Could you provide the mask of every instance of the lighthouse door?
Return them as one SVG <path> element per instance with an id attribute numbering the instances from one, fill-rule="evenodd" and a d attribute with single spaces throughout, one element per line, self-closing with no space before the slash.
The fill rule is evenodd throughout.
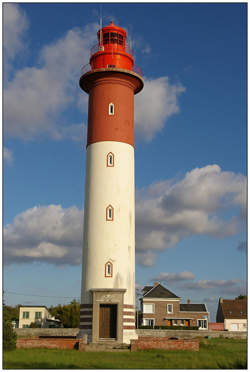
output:
<path id="1" fill-rule="evenodd" d="M 99 338 L 116 338 L 117 318 L 117 305 L 111 304 L 113 305 L 107 304 L 101 304 L 100 306 L 99 319 Z"/>

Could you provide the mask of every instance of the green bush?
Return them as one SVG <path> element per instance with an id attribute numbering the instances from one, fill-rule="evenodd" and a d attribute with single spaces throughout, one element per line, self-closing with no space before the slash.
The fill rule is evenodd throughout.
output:
<path id="1" fill-rule="evenodd" d="M 162 329 L 179 330 L 198 330 L 198 326 L 184 326 L 186 327 L 182 326 L 140 326 L 137 328 L 142 329 Z"/>
<path id="2" fill-rule="evenodd" d="M 15 332 L 14 332 L 12 324 L 8 321 L 4 321 L 3 328 L 3 349 L 6 350 L 12 350 L 16 349 L 16 341 L 17 337 Z"/>

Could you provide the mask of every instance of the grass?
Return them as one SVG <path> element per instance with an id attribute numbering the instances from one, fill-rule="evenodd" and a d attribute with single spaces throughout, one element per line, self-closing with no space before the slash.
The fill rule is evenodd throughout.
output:
<path id="1" fill-rule="evenodd" d="M 3 369 L 247 369 L 247 345 L 246 340 L 228 339 L 202 339 L 200 343 L 200 348 L 199 352 L 166 350 L 152 350 L 132 352 L 82 352 L 75 350 L 22 349 L 6 352 L 4 352 L 3 365 Z"/>

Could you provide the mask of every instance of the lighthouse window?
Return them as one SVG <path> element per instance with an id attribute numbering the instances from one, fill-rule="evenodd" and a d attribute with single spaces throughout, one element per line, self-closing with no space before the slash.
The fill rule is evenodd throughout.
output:
<path id="1" fill-rule="evenodd" d="M 103 38 L 103 44 L 105 44 L 109 43 L 109 33 L 104 33 Z"/>
<path id="2" fill-rule="evenodd" d="M 114 167 L 114 155 L 111 151 L 109 154 L 108 152 L 107 159 L 107 167 Z"/>
<path id="3" fill-rule="evenodd" d="M 117 33 L 111 32 L 110 42 L 113 43 L 117 43 L 117 37 L 118 37 Z"/>
<path id="4" fill-rule="evenodd" d="M 112 277 L 113 271 L 113 266 L 111 262 L 109 260 L 105 265 L 105 277 Z"/>
<path id="5" fill-rule="evenodd" d="M 115 104 L 111 103 L 109 105 L 109 115 L 114 115 L 114 105 Z"/>
<path id="6" fill-rule="evenodd" d="M 123 45 L 123 35 L 119 34 L 118 35 L 118 43 L 121 45 Z"/>
<path id="7" fill-rule="evenodd" d="M 114 217 L 114 209 L 110 204 L 106 209 L 106 220 L 109 221 L 113 221 Z"/>

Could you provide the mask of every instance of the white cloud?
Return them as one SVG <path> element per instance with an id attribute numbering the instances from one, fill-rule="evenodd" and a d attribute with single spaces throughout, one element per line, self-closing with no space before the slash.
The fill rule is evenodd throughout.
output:
<path id="1" fill-rule="evenodd" d="M 221 288 L 225 289 L 226 288 L 230 288 L 230 289 L 240 283 L 240 280 L 238 279 L 235 279 L 231 280 L 200 280 L 196 282 L 191 283 L 187 283 L 181 287 L 187 289 L 206 289 L 217 288 Z"/>
<path id="2" fill-rule="evenodd" d="M 21 70 L 17 71 L 14 77 L 8 84 L 4 92 L 4 126 L 5 134 L 28 140 L 32 139 L 41 134 L 45 134 L 50 135 L 53 139 L 57 134 L 66 130 L 61 123 L 60 116 L 63 118 L 63 114 L 66 109 L 73 106 L 77 107 L 78 101 L 81 94 L 78 82 L 82 65 L 89 60 L 89 50 L 96 37 L 96 24 L 89 24 L 82 30 L 76 28 L 68 31 L 64 37 L 42 48 L 39 62 L 41 67 L 28 67 Z"/>
<path id="3" fill-rule="evenodd" d="M 156 79 L 150 79 L 144 78 L 145 85 L 142 91 L 135 96 L 135 129 L 139 137 L 147 141 L 151 141 L 155 134 L 163 129 L 165 123 L 168 118 L 179 111 L 178 96 L 186 90 L 181 84 L 175 84 L 171 85 L 168 77 L 161 77 Z"/>
<path id="4" fill-rule="evenodd" d="M 232 172 L 223 172 L 218 165 L 211 165 L 201 168 L 197 168 L 187 173 L 181 181 L 171 180 L 162 181 L 152 185 L 145 189 L 137 191 L 136 210 L 136 250 L 138 257 L 138 262 L 146 266 L 153 265 L 155 253 L 174 246 L 182 239 L 188 236 L 195 235 L 208 235 L 219 238 L 236 234 L 240 219 L 235 208 L 246 209 L 246 201 L 243 196 L 246 185 L 246 177 L 240 174 L 236 174 Z M 235 215 L 229 220 L 223 213 L 228 211 L 233 211 Z"/>
<path id="5" fill-rule="evenodd" d="M 68 264 L 75 265 L 81 263 L 82 240 L 83 218 L 83 212 L 74 207 L 64 209 L 59 205 L 44 206 L 34 207 L 16 216 L 12 224 L 7 225 L 4 229 L 4 259 L 6 263 L 29 262 L 37 261 L 58 264 Z"/>
<path id="6" fill-rule="evenodd" d="M 4 148 L 4 161 L 6 161 L 6 163 L 11 164 L 13 161 L 13 154 L 11 150 L 5 147 Z"/>
<path id="7" fill-rule="evenodd" d="M 219 297 L 206 297 L 202 300 L 206 303 L 206 302 L 213 303 L 217 303 L 219 299 L 217 298 Z"/>
<path id="8" fill-rule="evenodd" d="M 171 282 L 173 283 L 182 281 L 191 280 L 195 277 L 193 273 L 189 271 L 183 271 L 185 272 L 175 273 L 170 273 L 164 272 L 166 273 L 160 273 L 159 276 L 156 277 L 151 280 L 155 281 L 164 282 L 168 283 Z"/>
<path id="9" fill-rule="evenodd" d="M 27 17 L 18 4 L 12 3 L 3 3 L 3 40 L 5 69 L 5 73 L 8 73 L 11 66 L 10 64 L 12 60 L 16 57 L 18 53 L 23 53 L 26 47 L 24 42 L 23 38 L 29 26 Z"/>
<path id="10" fill-rule="evenodd" d="M 208 235 L 216 237 L 223 237 L 237 233 L 237 217 L 227 220 L 221 212 L 233 209 L 237 206 L 234 200 L 243 200 L 236 196 L 241 193 L 246 181 L 246 177 L 229 172 L 224 172 L 216 165 L 192 170 L 186 174 L 183 180 L 177 181 L 168 180 L 151 186 L 141 192 L 137 191 L 136 212 L 136 252 L 138 262 L 145 266 L 153 266 L 156 254 L 177 244 L 180 240 L 192 235 Z M 57 263 L 80 264 L 82 233 L 82 212 L 74 207 L 64 209 L 60 206 L 51 205 L 44 207 L 35 207 L 17 215 L 12 224 L 5 226 L 4 234 L 5 259 L 9 262 L 17 260 L 21 262 L 28 262 L 37 259 Z M 191 278 L 192 273 L 187 272 L 177 274 L 165 273 L 165 280 L 179 280 Z M 241 202 L 237 207 L 242 207 L 246 204 Z M 188 190 L 193 185 L 193 194 Z M 210 194 L 210 203 L 206 194 Z"/>

